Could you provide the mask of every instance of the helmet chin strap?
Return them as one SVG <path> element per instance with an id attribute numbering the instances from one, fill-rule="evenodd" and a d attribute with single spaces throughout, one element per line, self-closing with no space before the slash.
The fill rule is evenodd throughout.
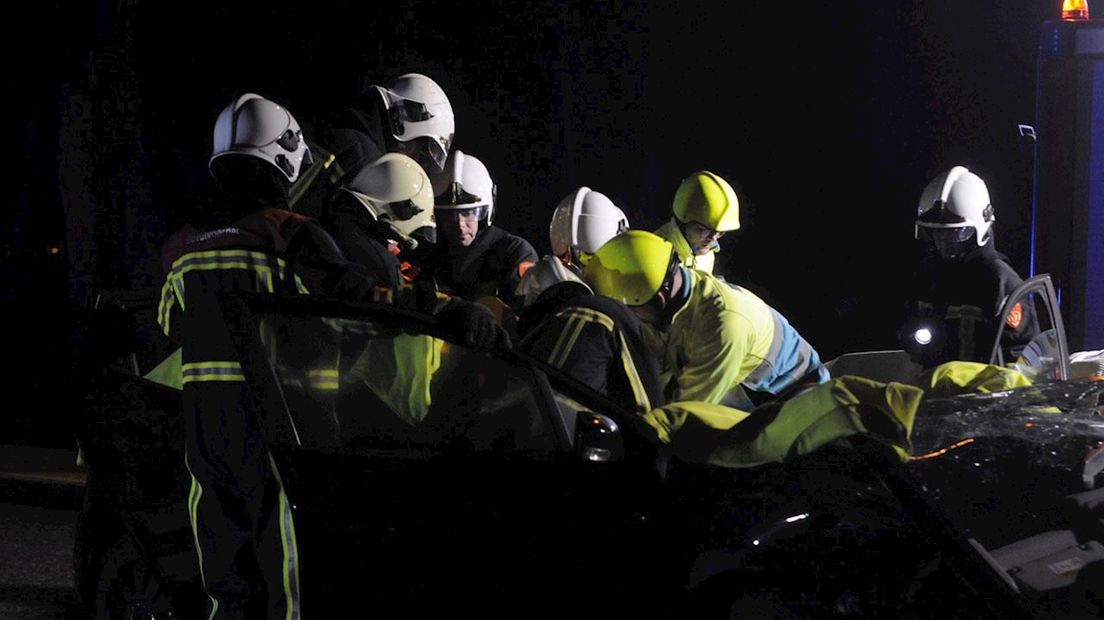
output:
<path id="1" fill-rule="evenodd" d="M 673 255 L 673 267 L 660 291 L 656 297 L 663 297 L 659 309 L 660 320 L 659 325 L 663 327 L 669 326 L 676 312 L 684 306 L 688 298 L 689 275 L 686 269 L 677 262 L 677 255 Z"/>

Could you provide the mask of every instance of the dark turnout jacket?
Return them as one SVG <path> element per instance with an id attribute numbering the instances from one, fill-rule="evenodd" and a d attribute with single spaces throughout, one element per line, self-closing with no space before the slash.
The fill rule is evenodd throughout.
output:
<path id="1" fill-rule="evenodd" d="M 990 243 L 955 259 L 929 258 L 922 261 L 914 282 L 914 292 L 908 304 L 907 325 L 916 326 L 929 322 L 935 329 L 932 341 L 921 357 L 926 367 L 953 360 L 988 362 L 1001 319 L 998 315 L 1009 294 L 1024 281 L 1007 262 L 1007 258 Z M 1005 362 L 1014 361 L 1024 347 L 1039 331 L 1033 304 L 1025 303 L 1008 318 L 1001 341 Z M 911 341 L 911 333 L 901 333 L 905 347 L 914 350 L 918 345 Z"/>
<path id="2" fill-rule="evenodd" d="M 537 252 L 528 241 L 493 225 L 481 230 L 472 243 L 466 247 L 452 247 L 444 240 L 439 241 L 429 257 L 427 265 L 422 266 L 423 274 L 432 277 L 441 291 L 469 299 L 475 299 L 488 295 L 497 296 L 510 306 L 514 300 L 514 292 L 524 271 L 538 260 Z"/>
<path id="3" fill-rule="evenodd" d="M 642 415 L 665 404 L 656 361 L 644 343 L 639 320 L 629 309 L 615 300 L 592 294 L 579 294 L 560 298 L 560 303 L 542 304 L 540 299 L 523 313 L 524 322 L 531 326 L 523 334 L 518 346 L 599 392 L 606 395 Z M 563 284 L 550 287 L 544 294 L 556 299 L 556 290 Z M 541 312 L 540 316 L 533 315 L 532 310 Z"/>

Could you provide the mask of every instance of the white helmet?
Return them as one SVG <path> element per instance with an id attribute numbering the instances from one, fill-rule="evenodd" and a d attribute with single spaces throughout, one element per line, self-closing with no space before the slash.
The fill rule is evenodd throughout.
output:
<path id="1" fill-rule="evenodd" d="M 606 195 L 583 186 L 562 199 L 553 214 L 549 228 L 551 247 L 554 255 L 581 268 L 580 259 L 583 253 L 592 254 L 603 244 L 611 238 L 629 228 L 627 217 Z"/>
<path id="2" fill-rule="evenodd" d="M 975 234 L 977 247 L 983 246 L 989 242 L 995 217 L 988 190 L 983 180 L 963 166 L 956 166 L 938 175 L 925 187 L 919 200 L 916 233 L 917 238 L 930 237 L 945 255 L 950 244 L 962 244 Z"/>
<path id="3" fill-rule="evenodd" d="M 435 208 L 443 210 L 477 209 L 477 217 L 490 225 L 493 219 L 496 188 L 485 165 L 475 157 L 456 150 L 449 156 L 443 172 L 432 177 Z"/>
<path id="4" fill-rule="evenodd" d="M 452 144 L 455 131 L 454 113 L 446 95 L 437 83 L 425 75 L 414 73 L 409 73 L 398 77 L 386 86 L 375 86 L 383 98 L 393 137 L 400 142 L 408 142 L 424 137 L 427 150 L 425 154 L 427 161 L 422 164 L 438 173 L 443 167 Z"/>
<path id="5" fill-rule="evenodd" d="M 247 93 L 239 96 L 218 115 L 213 132 L 213 148 L 208 166 L 221 156 L 234 153 L 248 155 L 265 160 L 278 168 L 291 183 L 296 180 L 303 165 L 311 163 L 310 152 L 297 121 L 285 108 L 257 94 Z"/>
<path id="6" fill-rule="evenodd" d="M 430 180 L 424 169 L 408 156 L 398 153 L 387 153 L 363 167 L 345 187 L 378 221 L 388 224 L 398 235 L 399 239 L 415 248 L 418 242 L 411 236 L 414 231 L 424 227 L 435 227 L 433 216 L 433 197 Z"/>

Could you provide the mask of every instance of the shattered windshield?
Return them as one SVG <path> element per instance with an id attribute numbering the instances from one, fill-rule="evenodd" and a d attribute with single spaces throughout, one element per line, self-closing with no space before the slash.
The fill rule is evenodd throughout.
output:
<path id="1" fill-rule="evenodd" d="M 1052 382 L 998 392 L 925 399 L 918 414 L 912 437 L 914 454 L 923 455 L 967 438 L 992 437 L 1016 438 L 1039 444 L 1063 443 L 1072 437 L 1104 438 L 1104 417 L 1100 414 L 1104 403 L 1104 381 L 1085 382 Z"/>
<path id="2" fill-rule="evenodd" d="M 1069 495 L 1104 486 L 1100 473 L 1104 466 L 1104 381 L 1060 381 L 997 392 L 925 399 L 917 415 L 912 436 L 913 452 L 908 466 L 957 527 L 989 548 L 998 547 L 1043 531 L 1065 527 L 1061 510 Z"/>

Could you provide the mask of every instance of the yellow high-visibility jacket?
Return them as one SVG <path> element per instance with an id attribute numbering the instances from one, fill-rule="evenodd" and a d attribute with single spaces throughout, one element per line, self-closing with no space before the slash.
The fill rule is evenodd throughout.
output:
<path id="1" fill-rule="evenodd" d="M 757 391 L 778 394 L 812 373 L 819 373 L 819 381 L 823 382 L 830 378 L 816 351 L 788 322 L 783 316 L 750 291 L 730 285 L 708 274 L 688 269 L 684 271 L 690 289 L 689 298 L 674 315 L 669 326 L 661 329 L 647 324 L 644 330 L 645 342 L 660 361 L 661 381 L 668 386 L 668 401 L 701 401 L 749 408 L 740 384 Z"/>

